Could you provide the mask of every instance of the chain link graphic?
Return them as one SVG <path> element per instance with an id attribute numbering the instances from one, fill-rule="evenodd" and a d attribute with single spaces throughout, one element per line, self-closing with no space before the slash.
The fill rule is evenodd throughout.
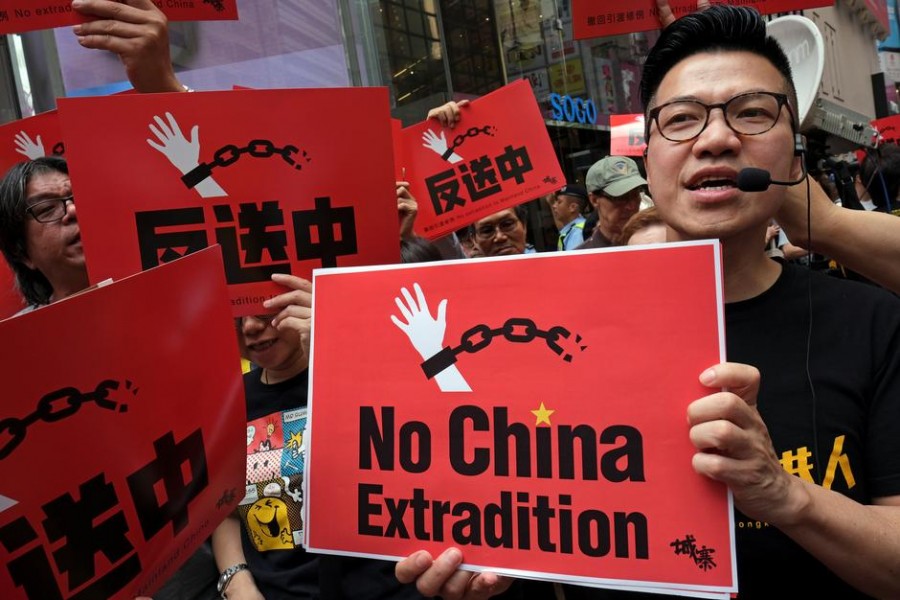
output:
<path id="1" fill-rule="evenodd" d="M 487 135 L 493 137 L 497 131 L 496 128 L 490 125 L 485 126 L 480 128 L 476 127 L 469 128 L 464 134 L 457 135 L 442 156 L 445 161 L 454 153 L 455 149 L 462 145 L 468 138 L 473 138 L 482 135 Z"/>
<path id="2" fill-rule="evenodd" d="M 280 149 L 272 141 L 264 139 L 253 139 L 244 148 L 233 144 L 229 144 L 219 149 L 214 153 L 212 162 L 206 163 L 201 163 L 195 168 L 182 176 L 182 180 L 190 190 L 211 175 L 214 168 L 222 168 L 230 166 L 239 160 L 244 154 L 257 158 L 268 158 L 279 155 L 287 164 L 298 170 L 302 170 L 302 162 L 311 162 L 306 151 L 302 151 L 296 146 L 289 144 Z M 299 157 L 295 158 L 296 153 L 301 153 Z"/>
<path id="3" fill-rule="evenodd" d="M 478 324 L 465 331 L 461 336 L 460 344 L 455 347 L 446 347 L 420 364 L 428 380 L 457 362 L 459 355 L 464 353 L 473 354 L 487 348 L 496 338 L 500 337 L 512 343 L 528 343 L 541 338 L 551 350 L 566 362 L 571 362 L 574 357 L 559 344 L 560 339 L 569 339 L 573 334 L 563 326 L 557 325 L 544 330 L 540 329 L 532 319 L 520 317 L 511 317 L 501 327 L 493 328 L 486 324 Z M 582 337 L 576 333 L 575 342 L 580 344 Z M 584 350 L 587 346 L 580 346 L 580 351 Z"/>

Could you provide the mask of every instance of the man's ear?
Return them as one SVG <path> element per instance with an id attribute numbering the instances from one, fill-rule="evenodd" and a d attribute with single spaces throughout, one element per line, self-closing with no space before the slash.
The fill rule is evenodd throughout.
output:
<path id="1" fill-rule="evenodd" d="M 593 208 L 597 209 L 598 207 L 599 197 L 595 194 L 593 192 L 589 192 L 588 196 L 589 200 L 589 202 Z"/>

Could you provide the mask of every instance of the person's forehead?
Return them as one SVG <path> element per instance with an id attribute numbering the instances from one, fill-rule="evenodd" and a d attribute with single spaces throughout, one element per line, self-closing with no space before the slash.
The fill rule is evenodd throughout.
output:
<path id="1" fill-rule="evenodd" d="M 518 220 L 516 215 L 513 209 L 505 209 L 507 210 L 500 211 L 482 219 L 476 221 L 474 227 L 478 227 L 485 224 L 493 224 L 508 218 L 512 218 Z"/>
<path id="2" fill-rule="evenodd" d="M 45 196 L 50 197 L 58 196 L 61 192 L 67 192 L 71 187 L 68 174 L 54 171 L 50 171 L 33 175 L 29 180 L 25 190 L 26 199 L 30 201 L 41 199 Z"/>
<path id="3" fill-rule="evenodd" d="M 695 99 L 708 103 L 725 101 L 738 94 L 750 91 L 763 91 L 782 92 L 786 89 L 784 77 L 772 63 L 764 57 L 754 53 L 743 51 L 720 51 L 716 52 L 702 52 L 685 58 L 668 71 L 661 81 L 656 93 L 655 106 L 679 99 Z"/>

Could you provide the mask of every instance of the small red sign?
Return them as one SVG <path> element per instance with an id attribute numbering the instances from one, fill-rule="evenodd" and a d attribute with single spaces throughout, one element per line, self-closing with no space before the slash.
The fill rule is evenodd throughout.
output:
<path id="1" fill-rule="evenodd" d="M 419 208 L 415 229 L 424 237 L 434 239 L 458 230 L 487 215 L 540 197 L 563 186 L 565 180 L 530 84 L 524 80 L 519 80 L 472 102 L 462 110 L 462 118 L 454 128 L 444 128 L 434 119 L 403 129 L 402 162 Z"/>
<path id="2" fill-rule="evenodd" d="M 633 115 L 610 115 L 611 145 L 610 154 L 617 156 L 642 156 L 646 147 L 645 137 L 645 123 L 643 114 Z"/>

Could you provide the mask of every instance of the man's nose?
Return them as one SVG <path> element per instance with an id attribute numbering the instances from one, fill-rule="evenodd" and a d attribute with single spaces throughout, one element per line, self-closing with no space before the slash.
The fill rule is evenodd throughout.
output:
<path id="1" fill-rule="evenodd" d="M 720 154 L 724 152 L 735 152 L 741 143 L 738 135 L 728 124 L 723 110 L 718 108 L 710 111 L 707 125 L 694 142 L 693 150 L 697 153 L 703 153 Z"/>
<path id="2" fill-rule="evenodd" d="M 77 213 L 74 198 L 65 200 L 64 207 L 64 211 L 63 221 L 77 221 Z"/>

